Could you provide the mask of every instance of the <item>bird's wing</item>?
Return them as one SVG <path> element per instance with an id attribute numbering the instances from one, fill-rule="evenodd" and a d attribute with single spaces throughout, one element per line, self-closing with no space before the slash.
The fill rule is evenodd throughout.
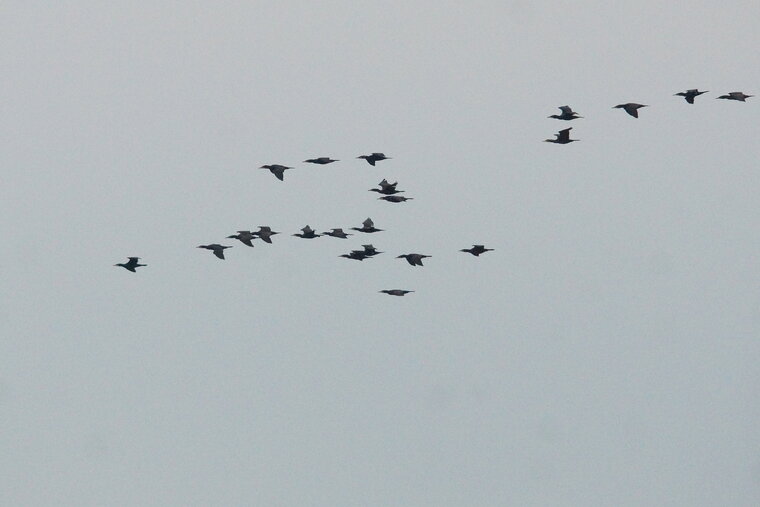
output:
<path id="1" fill-rule="evenodd" d="M 223 260 L 225 259 L 224 254 L 224 249 L 214 249 L 213 251 L 214 255 Z"/>
<path id="2" fill-rule="evenodd" d="M 367 218 L 363 223 L 363 226 L 366 228 L 370 228 L 374 227 L 374 224 L 371 218 Z"/>
<path id="3" fill-rule="evenodd" d="M 569 133 L 572 128 L 572 127 L 569 128 L 561 130 L 556 134 L 558 142 L 559 141 L 568 141 L 570 137 Z"/>
<path id="4" fill-rule="evenodd" d="M 573 112 L 569 105 L 568 107 L 567 105 L 565 106 L 560 106 L 559 108 L 563 114 L 571 115 Z"/>
<path id="5" fill-rule="evenodd" d="M 281 181 L 284 181 L 284 170 L 282 169 L 278 170 L 274 170 L 272 171 L 275 176 Z"/>

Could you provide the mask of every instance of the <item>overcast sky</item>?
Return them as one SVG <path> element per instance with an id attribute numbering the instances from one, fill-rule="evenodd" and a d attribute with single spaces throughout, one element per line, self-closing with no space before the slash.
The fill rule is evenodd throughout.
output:
<path id="1" fill-rule="evenodd" d="M 760 506 L 760 315 L 759 284 L 760 96 L 744 103 L 714 99 L 733 90 L 760 95 L 759 2 L 560 1 L 228 2 L 6 1 L 0 7 L 0 462 L 0 491 L 5 505 L 527 506 Z M 289 236 L 302 228 L 357 227 L 369 216 L 384 233 L 307 241 Z M 266 224 L 283 233 L 250 249 L 226 235 Z M 367 191 L 386 177 L 415 200 L 394 205 Z M 337 257 L 369 241 L 386 253 L 362 263 Z M 566 103 L 585 117 L 569 123 L 546 118 Z M 563 146 L 541 142 L 568 125 L 578 142 Z M 232 245 L 224 262 L 196 246 L 216 242 Z M 647 104 L 637 120 L 611 107 L 627 101 Z M 282 183 L 258 166 L 275 163 L 293 166 Z M 433 255 L 420 269 L 394 257 L 411 252 Z M 149 265 L 133 274 L 114 265 L 136 255 Z M 673 93 L 696 87 L 710 91 L 690 105 Z M 373 167 L 356 157 L 376 150 L 393 157 Z M 478 258 L 457 251 L 476 243 L 496 249 Z M 341 159 L 327 167 L 301 163 L 318 155 Z M 377 293 L 394 287 L 416 291 L 402 298 Z"/>

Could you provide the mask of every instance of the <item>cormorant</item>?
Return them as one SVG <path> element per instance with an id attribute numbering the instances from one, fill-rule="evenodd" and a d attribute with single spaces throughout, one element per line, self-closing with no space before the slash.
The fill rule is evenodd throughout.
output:
<path id="1" fill-rule="evenodd" d="M 247 246 L 252 247 L 254 246 L 251 241 L 257 237 L 257 234 L 255 234 L 250 231 L 244 230 L 246 231 L 238 231 L 237 230 L 238 234 L 228 236 L 227 239 L 237 239 Z"/>
<path id="2" fill-rule="evenodd" d="M 363 252 L 354 250 L 356 251 L 352 251 L 348 254 L 343 254 L 338 257 L 340 257 L 345 258 L 362 261 L 370 256 L 368 256 L 368 255 Z"/>
<path id="3" fill-rule="evenodd" d="M 634 103 L 626 103 L 624 104 L 620 104 L 613 107 L 614 108 L 620 108 L 635 118 L 638 118 L 638 109 L 644 107 L 649 107 L 646 105 Z"/>
<path id="4" fill-rule="evenodd" d="M 413 253 L 407 254 L 397 256 L 397 258 L 405 258 L 410 265 L 415 266 L 423 266 L 422 259 L 431 257 L 432 256 Z"/>
<path id="5" fill-rule="evenodd" d="M 140 258 L 138 257 L 128 257 L 128 262 L 124 263 L 115 264 L 114 266 L 119 266 L 124 268 L 132 272 L 136 272 L 136 268 L 139 267 L 148 266 L 144 264 L 139 264 L 138 262 Z"/>
<path id="6" fill-rule="evenodd" d="M 378 185 L 380 186 L 380 189 L 369 189 L 369 191 L 373 191 L 381 194 L 388 195 L 404 192 L 396 190 L 396 185 L 397 187 L 398 182 L 390 183 L 384 178 Z"/>
<path id="7" fill-rule="evenodd" d="M 273 165 L 264 165 L 259 168 L 262 169 L 267 169 L 280 180 L 284 182 L 284 171 L 288 169 L 292 169 L 293 168 L 277 164 Z"/>
<path id="8" fill-rule="evenodd" d="M 390 159 L 390 157 L 386 157 L 383 153 L 379 153 L 375 152 L 370 155 L 363 155 L 356 158 L 365 159 L 370 165 L 375 166 L 376 161 L 380 161 Z"/>
<path id="9" fill-rule="evenodd" d="M 363 227 L 359 228 L 353 227 L 351 229 L 361 232 L 370 233 L 379 232 L 384 230 L 375 228 L 373 222 L 371 218 L 367 218 L 363 223 Z"/>
<path id="10" fill-rule="evenodd" d="M 305 227 L 301 229 L 302 233 L 300 234 L 293 234 L 293 236 L 302 237 L 300 238 L 309 239 L 313 239 L 319 237 L 320 235 L 315 233 L 315 231 L 308 225 L 305 226 Z"/>
<path id="11" fill-rule="evenodd" d="M 332 159 L 329 157 L 318 157 L 320 158 L 309 159 L 304 161 L 304 162 L 322 165 L 328 164 L 339 160 Z"/>
<path id="12" fill-rule="evenodd" d="M 259 226 L 259 230 L 253 233 L 254 235 L 259 237 L 265 242 L 270 244 L 272 243 L 271 236 L 278 234 L 280 232 L 272 231 L 269 226 Z"/>
<path id="13" fill-rule="evenodd" d="M 403 296 L 409 293 L 414 292 L 413 290 L 392 289 L 390 290 L 382 290 L 378 292 L 383 293 L 394 296 Z"/>
<path id="14" fill-rule="evenodd" d="M 459 251 L 464 252 L 470 253 L 476 257 L 483 253 L 484 253 L 488 251 L 492 251 L 495 249 L 486 248 L 482 245 L 472 245 L 474 246 L 470 249 L 463 249 Z"/>
<path id="15" fill-rule="evenodd" d="M 698 89 L 690 89 L 686 91 L 674 94 L 674 96 L 681 96 L 690 104 L 694 104 L 694 99 L 698 96 L 702 94 L 707 93 L 707 91 L 698 91 Z"/>
<path id="16" fill-rule="evenodd" d="M 566 144 L 579 140 L 575 139 L 570 139 L 570 134 L 569 133 L 572 128 L 573 127 L 569 127 L 569 128 L 561 130 L 555 135 L 556 139 L 546 139 L 545 142 L 560 144 Z"/>
<path id="17" fill-rule="evenodd" d="M 749 98 L 754 96 L 752 95 L 747 95 L 742 92 L 730 92 L 729 94 L 716 97 L 719 99 L 724 99 L 740 101 L 745 102 L 746 98 Z"/>
<path id="18" fill-rule="evenodd" d="M 384 252 L 377 251 L 375 247 L 371 244 L 366 244 L 368 245 L 362 245 L 362 246 L 364 250 L 362 251 L 355 251 L 364 253 L 367 257 L 370 257 Z"/>
<path id="19" fill-rule="evenodd" d="M 413 198 L 408 198 L 403 196 L 393 195 L 386 195 L 377 199 L 381 200 L 385 200 L 389 202 L 397 203 L 404 202 L 408 200 L 413 200 Z"/>
<path id="20" fill-rule="evenodd" d="M 559 109 L 563 112 L 559 115 L 551 115 L 547 117 L 562 120 L 572 120 L 578 118 L 582 118 L 568 106 L 560 106 Z"/>
<path id="21" fill-rule="evenodd" d="M 218 244 L 211 244 L 209 245 L 201 245 L 196 248 L 203 248 L 212 251 L 214 255 L 220 259 L 225 260 L 224 254 L 224 250 L 232 246 L 225 246 Z"/>
<path id="22" fill-rule="evenodd" d="M 344 239 L 353 234 L 345 233 L 342 228 L 334 228 L 330 230 L 332 231 L 326 232 L 324 232 L 321 234 L 343 239 Z"/>

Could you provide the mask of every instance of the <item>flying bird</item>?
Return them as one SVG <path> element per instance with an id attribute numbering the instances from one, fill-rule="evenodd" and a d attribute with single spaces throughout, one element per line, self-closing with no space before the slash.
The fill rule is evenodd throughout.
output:
<path id="1" fill-rule="evenodd" d="M 115 264 L 114 266 L 119 266 L 124 268 L 132 272 L 136 272 L 136 268 L 139 267 L 148 266 L 145 264 L 138 264 L 140 257 L 128 257 L 128 262 Z"/>
<path id="2" fill-rule="evenodd" d="M 362 246 L 364 250 L 362 251 L 354 251 L 363 253 L 368 257 L 370 257 L 384 252 L 377 251 L 375 247 L 371 244 L 366 244 L 368 245 L 362 245 Z"/>
<path id="3" fill-rule="evenodd" d="M 357 250 L 353 251 L 352 251 L 348 254 L 343 254 L 338 257 L 340 257 L 345 258 L 362 261 L 367 258 L 370 257 L 365 253 L 361 251 L 355 251 Z"/>
<path id="4" fill-rule="evenodd" d="M 569 127 L 569 128 L 561 130 L 555 135 L 556 139 L 546 139 L 545 142 L 560 144 L 567 144 L 576 141 L 580 141 L 576 139 L 570 139 L 570 135 L 569 133 L 572 128 L 573 127 Z"/>
<path id="5" fill-rule="evenodd" d="M 318 157 L 320 158 L 315 158 L 306 160 L 303 162 L 316 164 L 321 165 L 325 165 L 339 160 L 332 159 L 329 157 Z"/>
<path id="6" fill-rule="evenodd" d="M 261 239 L 265 242 L 270 244 L 272 243 L 271 236 L 278 234 L 280 232 L 272 231 L 271 227 L 267 226 L 259 226 L 259 230 L 251 234 L 253 234 Z"/>
<path id="7" fill-rule="evenodd" d="M 649 107 L 646 105 L 634 103 L 626 103 L 624 104 L 620 104 L 613 107 L 614 108 L 619 108 L 625 110 L 627 113 L 635 118 L 638 118 L 638 109 L 644 107 Z"/>
<path id="8" fill-rule="evenodd" d="M 305 226 L 305 227 L 301 229 L 302 233 L 300 234 L 293 234 L 293 236 L 302 237 L 300 238 L 308 239 L 312 239 L 316 238 L 320 236 L 320 234 L 316 234 L 314 230 L 308 225 Z"/>
<path id="9" fill-rule="evenodd" d="M 410 265 L 415 266 L 423 266 L 422 259 L 431 257 L 432 256 L 413 253 L 407 254 L 397 256 L 397 258 L 405 258 Z"/>
<path id="10" fill-rule="evenodd" d="M 392 289 L 390 290 L 382 290 L 378 292 L 383 293 L 394 296 L 403 296 L 409 293 L 414 292 L 413 290 Z"/>
<path id="11" fill-rule="evenodd" d="M 380 161 L 390 159 L 390 157 L 386 157 L 383 153 L 379 153 L 375 152 L 370 155 L 363 155 L 356 158 L 365 159 L 370 165 L 375 166 L 376 161 Z"/>
<path id="12" fill-rule="evenodd" d="M 363 227 L 359 228 L 353 227 L 350 229 L 366 233 L 371 233 L 383 231 L 382 229 L 378 229 L 374 227 L 373 221 L 368 217 L 363 223 Z"/>
<path id="13" fill-rule="evenodd" d="M 389 202 L 396 203 L 404 202 L 409 200 L 413 200 L 413 198 L 408 198 L 403 196 L 393 195 L 387 195 L 377 198 L 380 200 L 384 200 Z"/>
<path id="14" fill-rule="evenodd" d="M 747 95 L 742 92 L 730 92 L 729 94 L 716 97 L 719 99 L 724 99 L 740 101 L 745 102 L 747 98 L 753 97 L 753 95 Z"/>
<path id="15" fill-rule="evenodd" d="M 368 190 L 375 192 L 386 195 L 392 195 L 398 193 L 405 192 L 403 191 L 396 190 L 397 183 L 399 182 L 389 183 L 385 178 L 378 185 L 381 187 L 378 189 L 374 188 Z"/>
<path id="16" fill-rule="evenodd" d="M 482 245 L 473 245 L 473 247 L 469 249 L 463 249 L 459 251 L 464 252 L 466 252 L 471 254 L 477 257 L 483 253 L 490 251 L 492 251 L 495 249 L 486 248 Z"/>
<path id="17" fill-rule="evenodd" d="M 196 248 L 203 248 L 212 251 L 214 255 L 220 259 L 225 260 L 224 254 L 224 250 L 232 246 L 225 246 L 218 244 L 210 244 L 208 245 L 201 245 Z"/>
<path id="18" fill-rule="evenodd" d="M 243 231 L 237 231 L 238 233 L 234 235 L 227 236 L 228 239 L 237 239 L 247 246 L 252 247 L 254 246 L 251 241 L 257 237 L 257 234 L 253 233 L 250 231 L 245 230 Z"/>
<path id="19" fill-rule="evenodd" d="M 559 115 L 551 115 L 547 117 L 549 118 L 564 120 L 571 120 L 579 118 L 582 118 L 568 106 L 560 106 L 561 114 Z"/>
<path id="20" fill-rule="evenodd" d="M 326 232 L 324 232 L 321 234 L 343 239 L 344 239 L 353 234 L 345 233 L 342 228 L 334 228 L 330 230 L 332 231 Z"/>
<path id="21" fill-rule="evenodd" d="M 267 169 L 281 181 L 284 181 L 284 171 L 288 169 L 292 169 L 293 168 L 277 164 L 273 165 L 264 165 L 259 168 L 262 169 Z"/>
<path id="22" fill-rule="evenodd" d="M 707 91 L 698 91 L 698 89 L 690 89 L 686 91 L 674 94 L 674 96 L 682 96 L 689 104 L 693 104 L 696 97 L 702 94 L 707 93 Z"/>

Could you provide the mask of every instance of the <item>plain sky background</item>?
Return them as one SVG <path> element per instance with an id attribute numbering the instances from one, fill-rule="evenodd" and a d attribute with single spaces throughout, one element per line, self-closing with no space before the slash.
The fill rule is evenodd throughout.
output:
<path id="1" fill-rule="evenodd" d="M 759 284 L 760 97 L 741 103 L 714 99 L 735 89 L 760 96 L 759 2 L 459 1 L 104 2 L 4 1 L 0 6 L 0 491 L 3 505 L 525 506 L 760 506 L 760 327 Z M 317 230 L 357 226 L 368 216 L 386 233 L 305 241 L 289 236 L 308 223 Z M 284 233 L 251 249 L 225 236 L 266 224 Z M 414 201 L 393 205 L 366 191 L 384 178 L 396 181 Z M 362 263 L 337 258 L 368 240 L 387 253 Z M 579 142 L 564 146 L 541 142 L 568 125 Z M 234 245 L 223 262 L 195 246 L 214 242 Z M 585 117 L 569 123 L 546 118 L 567 103 Z M 410 251 L 433 255 L 421 269 L 393 257 Z M 611 106 L 628 101 L 649 104 L 636 120 Z M 294 166 L 282 183 L 258 166 L 271 163 Z M 711 91 L 691 105 L 672 94 L 693 87 Z M 133 274 L 112 265 L 138 255 L 148 266 Z M 354 157 L 375 151 L 394 157 L 373 167 Z M 480 242 L 497 250 L 478 258 L 457 251 Z M 300 163 L 318 155 L 341 159 L 328 167 Z M 387 288 L 414 289 L 401 299 L 376 293 Z"/>

